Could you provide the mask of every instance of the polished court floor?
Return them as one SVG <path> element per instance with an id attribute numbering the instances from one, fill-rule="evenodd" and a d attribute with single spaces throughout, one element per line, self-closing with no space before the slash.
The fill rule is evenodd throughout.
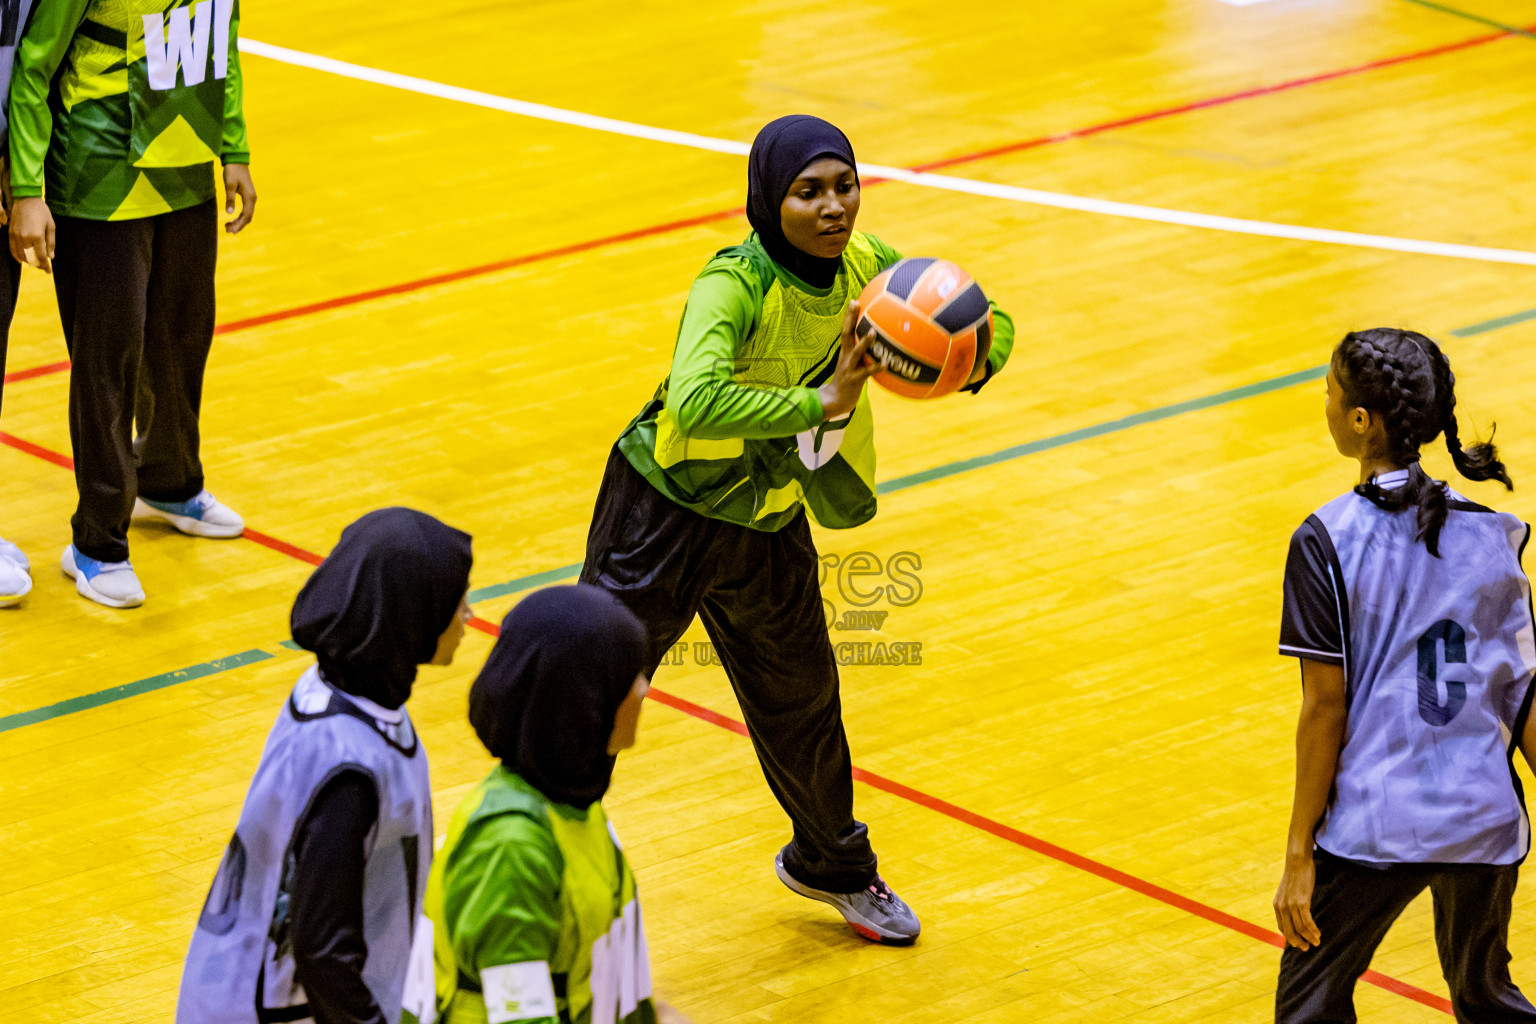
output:
<path id="1" fill-rule="evenodd" d="M 220 322 L 203 415 L 210 488 L 247 518 L 247 540 L 202 542 L 147 525 L 130 537 L 148 603 L 125 613 L 87 604 L 55 570 L 73 506 L 62 341 L 49 280 L 29 270 L 13 330 L 0 443 L 0 532 L 33 555 L 37 587 L 0 622 L 0 1023 L 169 1021 L 187 940 L 271 720 L 307 659 L 283 645 L 292 596 L 347 522 L 382 504 L 418 506 L 475 535 L 475 613 L 492 624 L 528 589 L 574 577 L 607 448 L 664 375 L 683 298 L 704 259 L 745 235 L 743 142 L 780 113 L 816 112 L 845 128 L 863 161 L 942 176 L 869 185 L 859 223 L 907 254 L 945 255 L 970 269 L 1020 328 L 1012 363 L 983 393 L 922 405 L 876 393 L 882 511 L 864 528 L 816 534 L 829 568 L 824 592 L 839 616 L 882 585 L 880 631 L 833 630 L 850 663 L 920 644 L 920 664 L 848 664 L 842 694 L 858 775 L 857 798 L 889 879 L 924 918 L 914 949 L 873 948 L 774 879 L 770 862 L 788 827 L 761 778 L 723 673 L 694 642 L 659 673 L 638 749 L 622 758 L 609 805 L 638 872 L 659 992 L 700 1023 L 1266 1021 L 1279 953 L 1270 910 L 1289 812 L 1298 671 L 1274 652 L 1289 531 L 1353 480 L 1323 427 L 1321 365 L 1346 329 L 1399 324 L 1437 336 L 1457 369 L 1464 436 L 1495 421 L 1517 491 L 1465 484 L 1470 495 L 1536 519 L 1536 312 L 1536 176 L 1529 159 L 1536 92 L 1536 3 L 1465 0 L 1466 9 L 1408 0 L 1085 0 L 1076 4 L 759 1 L 725 5 L 590 2 L 393 4 L 267 0 L 244 11 L 245 69 L 258 217 L 220 253 Z M 440 821 L 489 764 L 465 722 L 465 690 L 492 641 L 472 631 L 452 669 L 423 669 L 411 706 L 430 752 Z M 1425 901 L 1392 930 L 1358 996 L 1363 1020 L 1449 1020 Z M 1515 977 L 1536 988 L 1536 898 L 1516 896 Z"/>

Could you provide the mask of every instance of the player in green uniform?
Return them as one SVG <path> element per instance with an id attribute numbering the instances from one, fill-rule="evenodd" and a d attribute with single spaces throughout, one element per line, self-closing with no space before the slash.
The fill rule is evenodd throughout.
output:
<path id="1" fill-rule="evenodd" d="M 0 7 L 0 225 L 6 224 L 13 201 L 9 191 L 9 163 L 4 142 L 7 126 L 4 108 L 17 43 L 22 29 L 30 16 L 33 0 L 15 0 Z M 0 537 L 0 609 L 20 603 L 32 588 L 30 562 L 19 547 Z M 8 336 L 18 294 L 21 275 L 20 263 L 6 251 L 0 251 L 0 399 L 3 394 Z"/>
<path id="2" fill-rule="evenodd" d="M 632 874 L 601 804 L 618 752 L 633 745 L 648 680 L 642 671 L 647 643 L 642 625 L 621 603 L 597 588 L 580 585 L 541 590 L 520 602 L 504 620 L 500 637 L 470 692 L 470 723 L 500 765 L 459 805 L 427 885 L 426 906 L 434 949 L 435 985 L 408 985 L 405 1022 L 415 1024 L 440 1014 L 445 1024 L 522 1021 L 544 1024 L 650 1024 L 681 1019 L 653 1001 L 645 933 Z"/>
<path id="3" fill-rule="evenodd" d="M 834 905 L 860 936 L 888 944 L 910 944 L 920 932 L 917 917 L 880 878 L 865 826 L 854 819 L 850 754 L 841 719 L 838 672 L 820 600 L 818 559 L 805 512 L 824 527 L 847 528 L 867 522 L 876 512 L 873 416 L 863 384 L 874 368 L 864 356 L 868 340 L 854 338 L 859 291 L 901 255 L 875 237 L 853 230 L 861 197 L 854 153 L 843 132 L 819 118 L 797 115 L 774 120 L 756 136 L 749 159 L 747 212 L 754 234 L 711 259 L 693 284 L 680 326 L 669 376 L 615 444 L 599 493 L 581 578 L 619 596 L 645 623 L 651 643 L 645 667 L 648 676 L 699 613 L 735 690 L 768 783 L 793 822 L 793 837 L 775 861 L 776 874 L 793 891 Z M 1013 321 L 995 307 L 991 353 L 966 386 L 974 392 L 1005 364 L 1013 345 Z"/>
<path id="4" fill-rule="evenodd" d="M 244 522 L 204 489 L 199 424 L 202 383 L 214 329 L 214 272 L 217 244 L 214 165 L 222 161 L 227 214 L 242 208 L 225 230 L 239 232 L 254 213 L 238 48 L 239 0 L 49 0 L 38 5 L 17 52 L 9 102 L 12 181 L 16 202 L 9 231 L 12 255 L 53 273 L 65 338 L 71 355 L 70 425 L 79 499 L 62 565 L 83 596 L 112 607 L 132 607 L 145 599 L 128 557 L 127 528 L 134 513 L 166 519 L 182 532 L 205 537 L 239 537 Z"/>

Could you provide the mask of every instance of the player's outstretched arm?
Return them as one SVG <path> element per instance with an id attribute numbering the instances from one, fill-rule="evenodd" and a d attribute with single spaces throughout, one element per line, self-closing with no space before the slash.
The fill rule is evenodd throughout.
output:
<path id="1" fill-rule="evenodd" d="M 1343 667 L 1302 658 L 1303 704 L 1297 728 L 1297 759 L 1295 793 L 1283 875 L 1274 903 L 1277 923 L 1288 944 L 1305 951 L 1320 944 L 1322 936 L 1310 912 L 1315 879 L 1314 832 L 1326 809 L 1335 778 L 1347 716 Z"/>

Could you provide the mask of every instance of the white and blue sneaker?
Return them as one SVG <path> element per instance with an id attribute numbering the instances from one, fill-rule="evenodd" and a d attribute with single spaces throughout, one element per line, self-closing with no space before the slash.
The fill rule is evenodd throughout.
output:
<path id="1" fill-rule="evenodd" d="M 64 549 L 61 565 L 63 572 L 75 580 L 77 591 L 83 596 L 102 605 L 115 608 L 137 607 L 144 602 L 145 595 L 130 562 L 105 563 L 83 555 L 71 544 Z"/>
<path id="2" fill-rule="evenodd" d="M 32 588 L 32 581 L 29 562 L 23 552 L 10 542 L 0 539 L 0 608 L 8 607 L 18 604 Z"/>
<path id="3" fill-rule="evenodd" d="M 243 519 L 216 499 L 205 489 L 189 501 L 175 502 L 156 502 L 141 498 L 136 499 L 135 515 L 148 516 L 165 520 L 182 533 L 198 537 L 225 539 L 241 537 L 244 529 Z"/>

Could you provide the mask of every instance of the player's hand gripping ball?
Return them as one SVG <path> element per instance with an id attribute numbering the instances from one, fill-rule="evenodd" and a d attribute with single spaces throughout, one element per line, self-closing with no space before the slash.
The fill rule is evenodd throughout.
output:
<path id="1" fill-rule="evenodd" d="M 948 260 L 912 257 L 897 262 L 872 279 L 860 295 L 861 316 L 855 332 L 860 337 L 874 333 L 867 354 L 883 368 L 871 378 L 891 392 L 911 398 L 928 399 L 945 396 L 961 388 L 988 357 L 993 327 L 990 305 L 980 287 L 966 271 Z"/>

